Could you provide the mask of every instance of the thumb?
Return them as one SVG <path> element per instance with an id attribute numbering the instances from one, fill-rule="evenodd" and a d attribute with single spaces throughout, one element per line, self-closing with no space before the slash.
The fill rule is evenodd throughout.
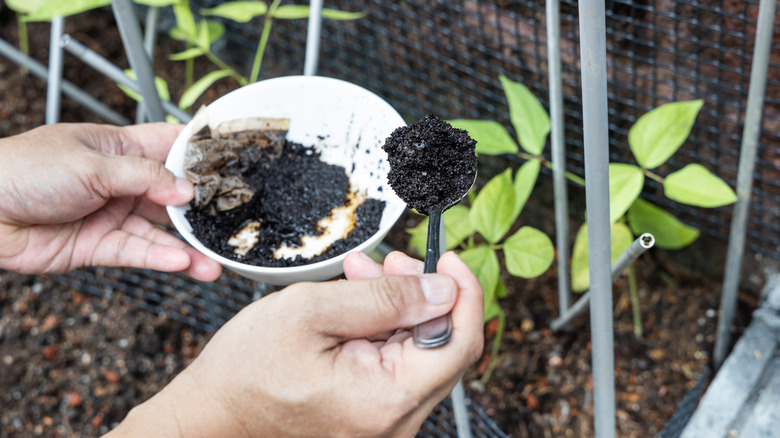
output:
<path id="1" fill-rule="evenodd" d="M 362 338 L 401 328 L 407 328 L 443 315 L 451 310 L 457 298 L 457 284 L 450 275 L 433 273 L 414 276 L 387 276 L 371 279 L 340 281 L 316 284 L 301 283 L 288 287 L 299 291 L 285 291 L 296 294 L 303 293 L 308 325 L 324 334 L 345 339 Z"/>
<path id="2" fill-rule="evenodd" d="M 194 197 L 194 186 L 184 178 L 177 177 L 159 162 L 151 159 L 133 156 L 104 155 L 105 160 L 101 177 L 103 184 L 108 190 L 110 196 L 115 197 L 144 195 L 154 202 L 160 205 L 180 205 L 188 202 Z"/>

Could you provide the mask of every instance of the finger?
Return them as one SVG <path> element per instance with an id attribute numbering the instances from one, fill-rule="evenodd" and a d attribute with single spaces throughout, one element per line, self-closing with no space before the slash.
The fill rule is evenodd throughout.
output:
<path id="1" fill-rule="evenodd" d="M 180 125 L 161 123 L 149 123 L 119 128 L 111 126 L 96 125 L 97 127 L 79 132 L 85 144 L 91 145 L 105 154 L 100 162 L 102 169 L 97 175 L 100 180 L 93 182 L 96 187 L 108 191 L 100 194 L 105 197 L 114 196 L 136 196 L 145 194 L 152 200 L 161 205 L 181 205 L 192 199 L 194 195 L 193 185 L 185 179 L 176 177 L 162 165 L 176 138 L 184 127 Z"/>
<path id="2" fill-rule="evenodd" d="M 154 202 L 160 205 L 181 205 L 190 201 L 194 196 L 194 186 L 184 178 L 178 178 L 159 162 L 145 158 L 128 156 L 104 155 L 97 173 L 97 181 L 92 183 L 100 190 L 103 197 L 139 196 L 144 195 Z"/>
<path id="3" fill-rule="evenodd" d="M 165 207 L 150 201 L 148 198 L 142 197 L 133 211 L 134 214 L 144 218 L 155 224 L 164 225 L 162 226 L 172 227 L 173 225 Z"/>
<path id="4" fill-rule="evenodd" d="M 175 272 L 189 269 L 191 261 L 190 257 L 184 249 L 155 243 L 122 230 L 115 230 L 103 236 L 94 250 L 93 257 L 89 260 L 89 264 L 95 266 L 117 266 L 150 269 L 166 272 Z"/>
<path id="5" fill-rule="evenodd" d="M 422 274 L 424 271 L 424 263 L 420 260 L 411 257 L 399 251 L 393 251 L 386 256 L 384 263 L 384 271 L 385 275 L 409 275 Z"/>
<path id="6" fill-rule="evenodd" d="M 383 275 L 383 269 L 381 264 L 377 263 L 364 253 L 357 251 L 347 254 L 344 260 L 343 267 L 345 277 L 350 280 L 355 279 L 363 279 L 376 278 Z"/>
<path id="7" fill-rule="evenodd" d="M 448 274 L 454 278 L 458 286 L 459 294 L 458 301 L 452 311 L 454 350 L 463 349 L 465 354 L 473 361 L 477 360 L 482 351 L 483 340 L 484 304 L 483 291 L 479 281 L 464 262 L 453 251 L 448 251 L 440 257 L 437 267 L 438 272 Z"/>
<path id="8" fill-rule="evenodd" d="M 451 310 L 457 295 L 456 283 L 451 276 L 439 274 L 427 274 L 416 276 L 385 276 L 374 279 L 364 279 L 323 283 L 315 286 L 310 283 L 301 283 L 288 287 L 282 295 L 286 299 L 296 300 L 294 304 L 287 304 L 302 309 L 301 315 L 307 317 L 307 325 L 317 331 L 338 341 L 342 339 L 362 338 L 398 328 L 409 327 L 445 314 Z"/>
<path id="9" fill-rule="evenodd" d="M 392 346 L 382 353 L 385 360 L 392 364 L 396 377 L 403 385 L 424 382 L 419 388 L 421 398 L 430 392 L 452 385 L 468 366 L 480 357 L 483 347 L 483 299 L 481 286 L 474 275 L 455 253 L 448 252 L 441 256 L 437 267 L 439 274 L 446 274 L 455 280 L 458 286 L 458 298 L 452 311 L 453 329 L 452 338 L 446 345 L 433 349 L 421 349 L 416 347 L 411 339 L 407 339 L 401 348 Z"/>
<path id="10" fill-rule="evenodd" d="M 198 251 L 183 241 L 164 230 L 135 215 L 131 215 L 126 219 L 122 225 L 123 230 L 153 243 L 181 249 L 187 254 L 190 260 L 190 266 L 181 272 L 201 281 L 215 281 L 221 274 L 221 265 Z M 151 268 L 173 273 L 174 269 L 155 268 Z"/>
<path id="11" fill-rule="evenodd" d="M 166 272 L 182 272 L 198 280 L 212 281 L 220 276 L 221 266 L 182 241 L 138 216 L 131 215 L 126 218 L 119 229 L 101 232 L 99 239 L 95 242 L 86 235 L 79 239 L 80 246 L 74 253 L 89 253 L 85 263 L 95 266 L 123 266 L 156 270 Z M 89 233 L 88 224 L 82 231 Z M 95 227 L 92 232 L 100 232 Z"/>
<path id="12" fill-rule="evenodd" d="M 166 159 L 171 147 L 185 126 L 181 124 L 157 123 L 148 123 L 123 127 L 123 134 L 122 155 L 135 155 L 151 159 L 163 163 Z"/>
<path id="13" fill-rule="evenodd" d="M 222 265 L 191 247 L 187 246 L 184 250 L 190 257 L 191 262 L 189 268 L 182 272 L 196 280 L 208 282 L 214 281 L 218 279 L 222 272 Z"/>
<path id="14" fill-rule="evenodd" d="M 384 343 L 385 342 L 391 337 L 395 334 L 396 331 L 392 330 L 391 330 L 380 333 L 375 335 L 367 336 L 366 335 L 366 339 L 372 342 L 380 342 Z"/>

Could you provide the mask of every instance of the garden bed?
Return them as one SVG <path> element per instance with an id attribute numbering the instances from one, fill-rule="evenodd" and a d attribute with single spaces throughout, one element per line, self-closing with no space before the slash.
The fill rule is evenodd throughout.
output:
<path id="1" fill-rule="evenodd" d="M 166 317 L 126 304 L 119 293 L 107 298 L 60 286 L 45 276 L 36 277 L 0 272 L 0 436 L 98 435 L 123 418 L 130 408 L 151 396 L 194 358 L 211 335 Z M 614 286 L 617 426 L 619 437 L 653 437 L 663 429 L 677 405 L 709 365 L 716 321 L 724 243 L 703 238 L 680 254 L 651 249 L 636 265 L 645 330 L 642 340 L 634 337 L 626 279 L 620 278 Z M 586 316 L 577 320 L 571 333 L 551 333 L 549 323 L 558 315 L 556 266 L 533 281 L 504 276 L 509 295 L 500 302 L 507 315 L 507 325 L 493 377 L 484 384 L 479 380 L 489 361 L 490 342 L 495 333 L 495 323 L 486 324 L 486 356 L 468 371 L 464 381 L 468 393 L 507 434 L 516 437 L 564 436 L 591 437 L 593 409 L 589 323 Z M 4 59 L 0 63 L 0 136 L 5 137 L 43 124 L 45 109 L 45 82 L 30 76 L 22 76 L 18 67 Z M 111 15 L 98 11 L 66 22 L 66 31 L 122 67 L 127 65 Z M 132 119 L 136 105 L 109 80 L 66 55 L 65 77 Z M 537 186 L 522 220 L 552 235 L 552 211 L 546 184 Z M 48 26 L 34 23 L 30 32 L 33 57 L 44 63 L 48 46 Z M 406 212 L 387 239 L 389 245 L 403 250 L 407 239 L 404 229 L 416 225 L 421 218 Z M 61 120 L 69 122 L 104 121 L 64 97 Z M 13 14 L 0 9 L 0 37 L 16 45 L 16 28 Z M 227 80 L 204 96 L 205 103 L 211 101 L 237 85 Z M 157 71 L 172 83 L 182 77 L 179 64 Z M 747 315 L 754 303 L 745 295 L 741 315 Z M 583 197 L 581 192 L 572 192 L 572 198 Z M 743 327 L 745 322 L 741 317 L 736 326 Z"/>

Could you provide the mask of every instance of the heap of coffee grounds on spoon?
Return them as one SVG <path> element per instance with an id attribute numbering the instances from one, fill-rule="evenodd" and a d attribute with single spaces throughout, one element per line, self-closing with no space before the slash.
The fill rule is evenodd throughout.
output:
<path id="1" fill-rule="evenodd" d="M 387 139 L 383 149 L 387 152 L 390 169 L 388 176 L 389 184 L 400 198 L 410 207 L 425 215 L 434 210 L 443 211 L 469 191 L 475 179 L 477 168 L 477 158 L 475 152 L 476 141 L 471 138 L 465 130 L 455 128 L 430 113 L 414 124 L 396 129 Z"/>

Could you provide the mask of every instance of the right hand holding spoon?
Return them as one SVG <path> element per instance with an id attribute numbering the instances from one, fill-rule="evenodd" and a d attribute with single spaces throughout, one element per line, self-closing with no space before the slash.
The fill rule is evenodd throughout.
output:
<path id="1" fill-rule="evenodd" d="M 441 214 L 457 203 L 467 194 L 475 182 L 477 171 L 476 143 L 465 130 L 455 128 L 430 114 L 414 124 L 396 129 L 387 140 L 383 148 L 387 152 L 390 169 L 388 176 L 389 183 L 396 193 L 409 207 L 429 216 L 428 231 L 425 260 L 425 273 L 435 272 L 440 252 Z M 422 348 L 434 348 L 444 345 L 449 341 L 452 331 L 451 317 L 447 315 L 419 325 L 414 330 L 414 340 L 416 345 Z"/>

